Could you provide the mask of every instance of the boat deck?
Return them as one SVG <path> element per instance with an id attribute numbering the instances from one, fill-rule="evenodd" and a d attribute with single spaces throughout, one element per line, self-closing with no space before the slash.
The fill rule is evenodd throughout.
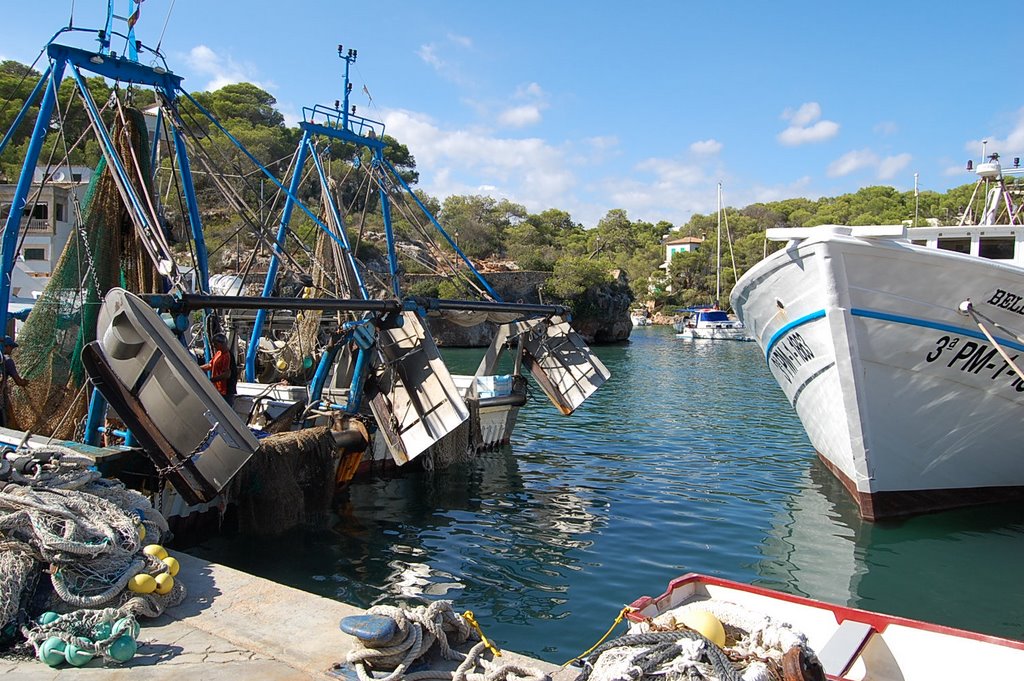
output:
<path id="1" fill-rule="evenodd" d="M 150 681 L 193 679 L 213 680 L 356 679 L 355 671 L 347 667 L 336 669 L 334 664 L 343 662 L 355 639 L 339 630 L 340 618 L 365 612 L 359 608 L 282 585 L 184 554 L 175 553 L 182 567 L 178 578 L 188 587 L 187 601 L 154 620 L 143 620 L 138 654 L 129 662 L 121 665 L 95 660 L 80 669 L 66 665 L 53 670 L 37 660 L 0 659 L 0 674 L 7 680 L 107 679 L 138 678 L 141 673 Z M 551 674 L 553 681 L 571 681 L 578 672 L 574 669 L 558 671 L 558 666 L 502 650 L 501 663 L 517 662 Z"/>

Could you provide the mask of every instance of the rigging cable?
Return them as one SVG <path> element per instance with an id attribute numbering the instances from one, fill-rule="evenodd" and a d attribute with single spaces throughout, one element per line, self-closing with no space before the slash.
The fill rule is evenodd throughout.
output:
<path id="1" fill-rule="evenodd" d="M 165 20 L 155 49 L 155 53 L 159 54 L 163 39 L 175 4 L 175 0 L 171 0 Z"/>

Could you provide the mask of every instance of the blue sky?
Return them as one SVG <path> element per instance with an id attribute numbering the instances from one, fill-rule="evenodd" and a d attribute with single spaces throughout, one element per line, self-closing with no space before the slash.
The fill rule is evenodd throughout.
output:
<path id="1" fill-rule="evenodd" d="M 964 170 L 966 159 L 981 159 L 983 139 L 1008 162 L 1024 153 L 1024 95 L 1015 74 L 1013 45 L 1019 40 L 1024 8 L 1014 2 L 998 7 L 958 1 L 834 2 L 582 2 L 525 0 L 513 3 L 394 1 L 388 3 L 299 0 L 287 2 L 145 0 L 137 30 L 144 43 L 156 45 L 172 7 L 161 46 L 170 66 L 193 92 L 245 80 L 267 89 L 293 124 L 304 106 L 331 103 L 341 95 L 342 62 L 337 55 L 337 43 L 358 49 L 352 101 L 363 115 L 386 122 L 388 132 L 410 147 L 421 173 L 420 188 L 439 198 L 452 194 L 486 194 L 524 204 L 531 212 L 560 207 L 589 228 L 611 208 L 625 208 L 631 218 L 682 224 L 695 212 L 714 212 L 718 181 L 729 206 L 794 197 L 832 196 L 879 183 L 912 190 L 917 172 L 920 188 L 941 191 L 973 180 Z M 69 20 L 72 0 L 9 1 L 4 11 L 0 57 L 31 63 L 52 34 Z M 107 3 L 98 0 L 75 0 L 75 26 L 100 27 Z M 115 0 L 117 14 L 127 13 L 127 0 Z"/>

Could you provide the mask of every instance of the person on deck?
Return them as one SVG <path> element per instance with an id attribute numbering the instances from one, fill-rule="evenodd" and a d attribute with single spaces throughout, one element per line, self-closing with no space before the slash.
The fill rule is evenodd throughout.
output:
<path id="1" fill-rule="evenodd" d="M 2 343 L 2 362 L 0 362 L 0 427 L 8 427 L 8 415 L 11 405 L 9 390 L 9 379 L 21 387 L 25 387 L 30 383 L 18 373 L 14 360 L 10 355 L 11 351 L 19 346 L 11 336 L 4 336 Z"/>
<path id="2" fill-rule="evenodd" d="M 214 386 L 230 406 L 234 404 L 234 388 L 232 378 L 232 368 L 233 360 L 227 342 L 227 336 L 222 333 L 217 333 L 211 339 L 215 352 L 210 362 L 202 365 L 201 370 L 210 372 L 210 378 Z"/>

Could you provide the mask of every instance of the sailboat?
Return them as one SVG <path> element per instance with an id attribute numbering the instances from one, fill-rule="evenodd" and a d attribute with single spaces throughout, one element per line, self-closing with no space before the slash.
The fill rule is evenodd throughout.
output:
<path id="1" fill-rule="evenodd" d="M 752 337 L 747 334 L 741 321 L 729 316 L 728 313 L 718 308 L 718 302 L 721 296 L 721 231 L 724 211 L 722 204 L 722 184 L 718 182 L 717 191 L 716 265 L 716 279 L 715 302 L 712 307 L 693 307 L 679 310 L 685 317 L 674 324 L 678 338 L 694 340 L 718 340 L 753 341 Z M 733 273 L 737 270 L 733 261 Z M 728 232 L 727 217 L 726 226 Z"/>

